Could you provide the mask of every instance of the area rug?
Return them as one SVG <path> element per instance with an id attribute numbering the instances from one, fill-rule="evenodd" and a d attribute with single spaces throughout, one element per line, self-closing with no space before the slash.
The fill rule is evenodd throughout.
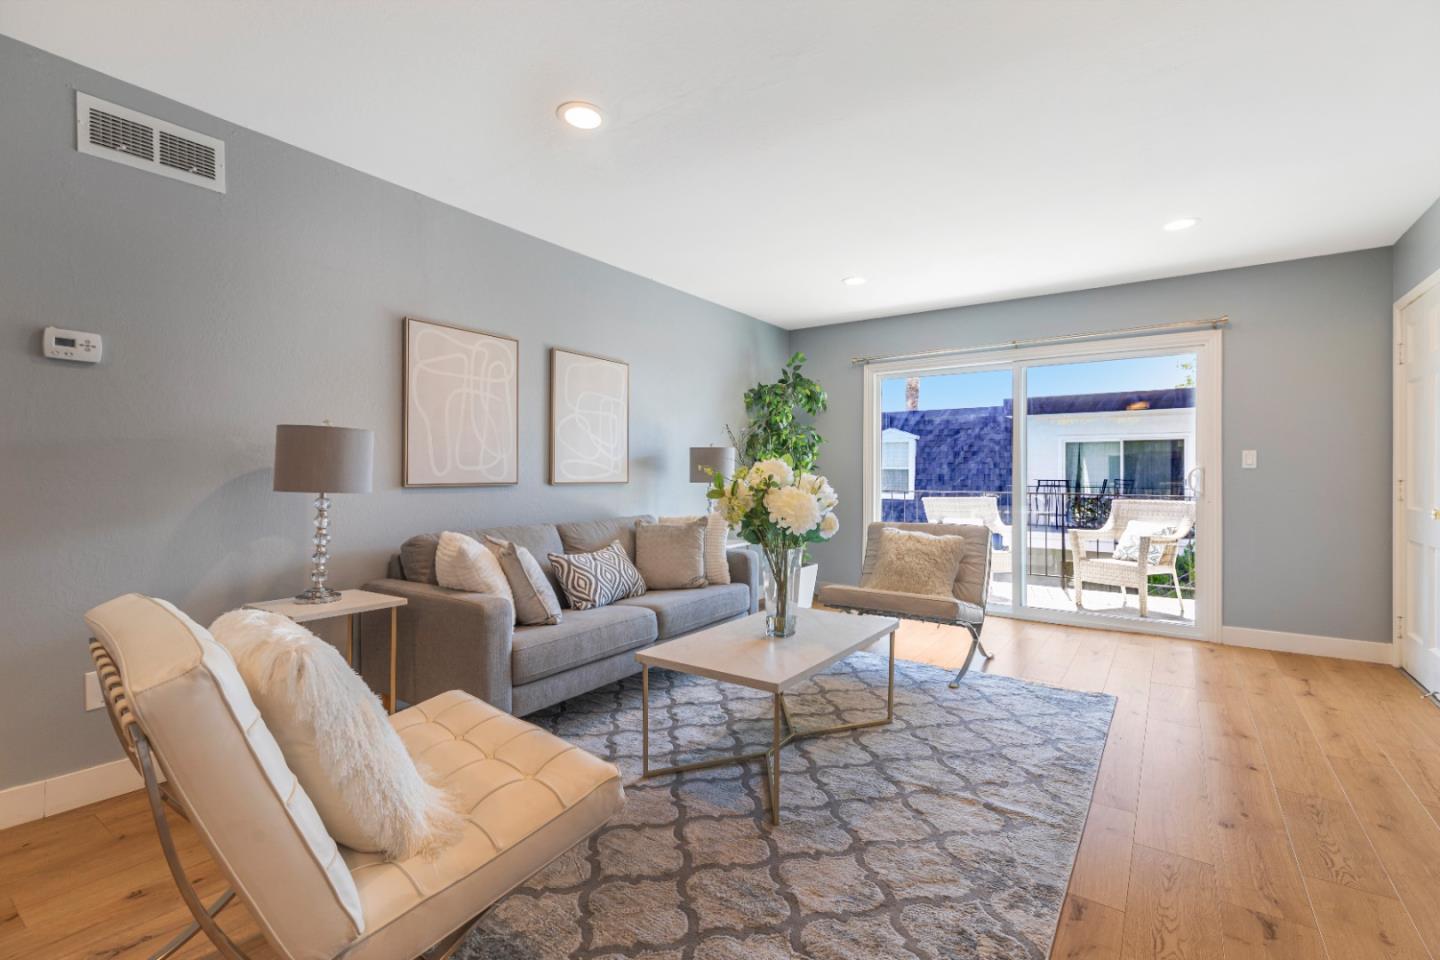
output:
<path id="1" fill-rule="evenodd" d="M 896 718 L 893 725 L 798 741 L 783 749 L 781 824 L 769 825 L 760 765 L 728 766 L 640 781 L 640 684 L 638 675 L 527 718 L 621 767 L 628 801 L 615 819 L 492 908 L 458 954 L 464 960 L 742 960 L 898 958 L 1016 960 L 1047 957 L 1087 813 L 1115 699 L 972 672 L 957 691 L 949 689 L 950 672 L 902 660 L 896 667 Z M 651 674 L 651 762 L 658 765 L 768 746 L 771 703 L 768 694 L 658 669 Z M 883 716 L 887 658 L 862 652 L 832 667 L 786 700 L 798 729 Z"/>

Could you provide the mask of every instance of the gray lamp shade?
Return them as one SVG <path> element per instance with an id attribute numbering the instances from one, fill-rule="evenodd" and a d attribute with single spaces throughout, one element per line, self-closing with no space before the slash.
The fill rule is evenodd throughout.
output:
<path id="1" fill-rule="evenodd" d="M 280 491 L 318 493 L 369 493 L 372 488 L 374 436 L 372 430 L 321 425 L 277 425 L 276 436 L 273 490 Z"/>
<path id="2" fill-rule="evenodd" d="M 691 447 L 690 452 L 690 480 L 694 483 L 710 483 L 711 477 L 704 468 L 709 469 L 717 474 L 728 477 L 734 473 L 737 453 L 733 447 Z"/>

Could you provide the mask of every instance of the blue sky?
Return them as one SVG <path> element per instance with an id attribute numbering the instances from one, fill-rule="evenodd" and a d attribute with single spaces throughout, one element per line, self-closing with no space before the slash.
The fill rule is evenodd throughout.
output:
<path id="1" fill-rule="evenodd" d="M 1031 397 L 1172 388 L 1185 383 L 1188 372 L 1180 364 L 1193 361 L 1193 354 L 1051 365 L 1029 368 L 1029 393 Z M 995 406 L 1012 396 L 1011 372 L 1003 370 L 926 376 L 920 379 L 920 409 L 941 409 L 963 407 Z M 905 410 L 905 377 L 886 378 L 882 385 L 882 409 L 887 412 Z"/>

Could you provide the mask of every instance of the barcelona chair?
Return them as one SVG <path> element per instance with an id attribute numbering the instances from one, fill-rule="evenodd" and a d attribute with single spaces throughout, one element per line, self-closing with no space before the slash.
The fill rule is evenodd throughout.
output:
<path id="1" fill-rule="evenodd" d="M 332 839 L 257 710 L 230 656 L 203 628 L 166 602 L 130 593 L 88 611 L 92 654 L 114 729 L 144 783 L 162 851 L 193 922 L 151 958 L 168 958 L 201 931 L 225 960 L 248 960 L 246 953 L 217 925 L 216 916 L 235 899 L 243 901 L 276 954 L 288 960 L 429 960 L 450 957 L 487 907 L 598 828 L 622 806 L 625 797 L 616 767 L 458 690 L 444 693 L 390 717 L 404 744 L 460 802 L 465 821 L 462 838 L 433 857 L 393 861 L 341 847 Z M 203 903 L 182 866 L 169 823 L 175 814 L 190 822 L 230 886 L 209 905 Z"/>

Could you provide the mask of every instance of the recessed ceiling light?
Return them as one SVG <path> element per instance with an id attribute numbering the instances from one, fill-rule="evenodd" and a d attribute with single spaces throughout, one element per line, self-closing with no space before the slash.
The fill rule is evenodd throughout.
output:
<path id="1" fill-rule="evenodd" d="M 1169 232 L 1174 232 L 1186 230 L 1194 227 L 1201 221 L 1197 218 L 1189 217 L 1184 217 L 1173 220 L 1164 224 L 1163 229 Z"/>
<path id="2" fill-rule="evenodd" d="M 842 279 L 842 283 L 847 286 L 858 286 L 863 285 L 867 282 L 865 277 L 861 276 L 849 276 Z"/>
<path id="3" fill-rule="evenodd" d="M 603 123 L 603 116 L 599 108 L 590 103 L 579 101 L 570 101 L 561 104 L 557 109 L 556 114 L 568 124 L 579 129 L 589 130 L 597 128 Z"/>

